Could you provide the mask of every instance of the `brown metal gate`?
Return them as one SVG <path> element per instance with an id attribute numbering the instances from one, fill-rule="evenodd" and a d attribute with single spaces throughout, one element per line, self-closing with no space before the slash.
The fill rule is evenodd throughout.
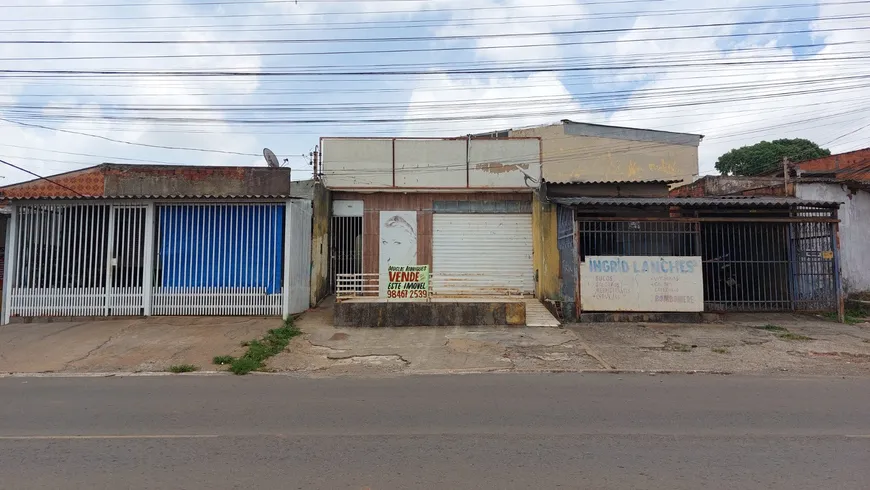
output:
<path id="1" fill-rule="evenodd" d="M 787 218 L 719 218 L 715 217 L 679 218 L 578 218 L 577 226 L 580 261 L 584 261 L 586 256 L 606 255 L 625 256 L 700 256 L 702 260 L 704 288 L 704 310 L 710 311 L 835 311 L 840 303 L 838 255 L 836 244 L 837 220 L 826 211 L 811 215 L 799 215 Z"/>

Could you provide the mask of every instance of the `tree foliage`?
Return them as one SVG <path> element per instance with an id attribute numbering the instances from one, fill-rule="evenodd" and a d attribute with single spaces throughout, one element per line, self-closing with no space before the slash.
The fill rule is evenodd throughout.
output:
<path id="1" fill-rule="evenodd" d="M 734 149 L 720 156 L 715 165 L 716 169 L 724 175 L 741 175 L 748 176 L 755 175 L 782 167 L 782 157 L 787 157 L 791 163 L 795 163 L 823 157 L 830 155 L 830 151 L 820 147 L 815 143 L 806 139 L 780 139 L 772 141 L 762 141 L 756 144 Z"/>

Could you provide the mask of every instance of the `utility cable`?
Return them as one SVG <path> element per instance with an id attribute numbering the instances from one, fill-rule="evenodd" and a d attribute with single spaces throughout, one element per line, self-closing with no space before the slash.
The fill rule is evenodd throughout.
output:
<path id="1" fill-rule="evenodd" d="M 77 195 L 81 197 L 87 197 L 75 190 L 67 186 L 57 182 L 47 177 L 42 176 L 25 168 L 15 165 L 4 160 L 0 159 L 0 163 L 4 164 L 8 166 L 36 177 L 39 179 L 44 180 L 55 185 L 72 192 Z"/>

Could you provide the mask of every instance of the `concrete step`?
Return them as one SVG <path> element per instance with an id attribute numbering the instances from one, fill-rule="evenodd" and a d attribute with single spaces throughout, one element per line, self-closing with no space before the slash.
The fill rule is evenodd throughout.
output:
<path id="1" fill-rule="evenodd" d="M 530 327 L 556 327 L 560 326 L 559 320 L 553 316 L 547 308 L 537 299 L 531 298 L 533 299 L 526 299 L 526 325 Z"/>

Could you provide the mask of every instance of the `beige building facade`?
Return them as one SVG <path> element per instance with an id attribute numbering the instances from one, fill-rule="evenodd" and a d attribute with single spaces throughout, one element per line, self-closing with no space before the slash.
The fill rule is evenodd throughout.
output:
<path id="1" fill-rule="evenodd" d="M 703 136 L 691 134 L 590 124 L 565 120 L 555 124 L 522 129 L 513 129 L 493 136 L 536 137 L 541 138 L 543 180 L 550 182 L 638 181 L 647 180 L 677 180 L 686 184 L 697 178 L 699 171 L 698 148 Z"/>

